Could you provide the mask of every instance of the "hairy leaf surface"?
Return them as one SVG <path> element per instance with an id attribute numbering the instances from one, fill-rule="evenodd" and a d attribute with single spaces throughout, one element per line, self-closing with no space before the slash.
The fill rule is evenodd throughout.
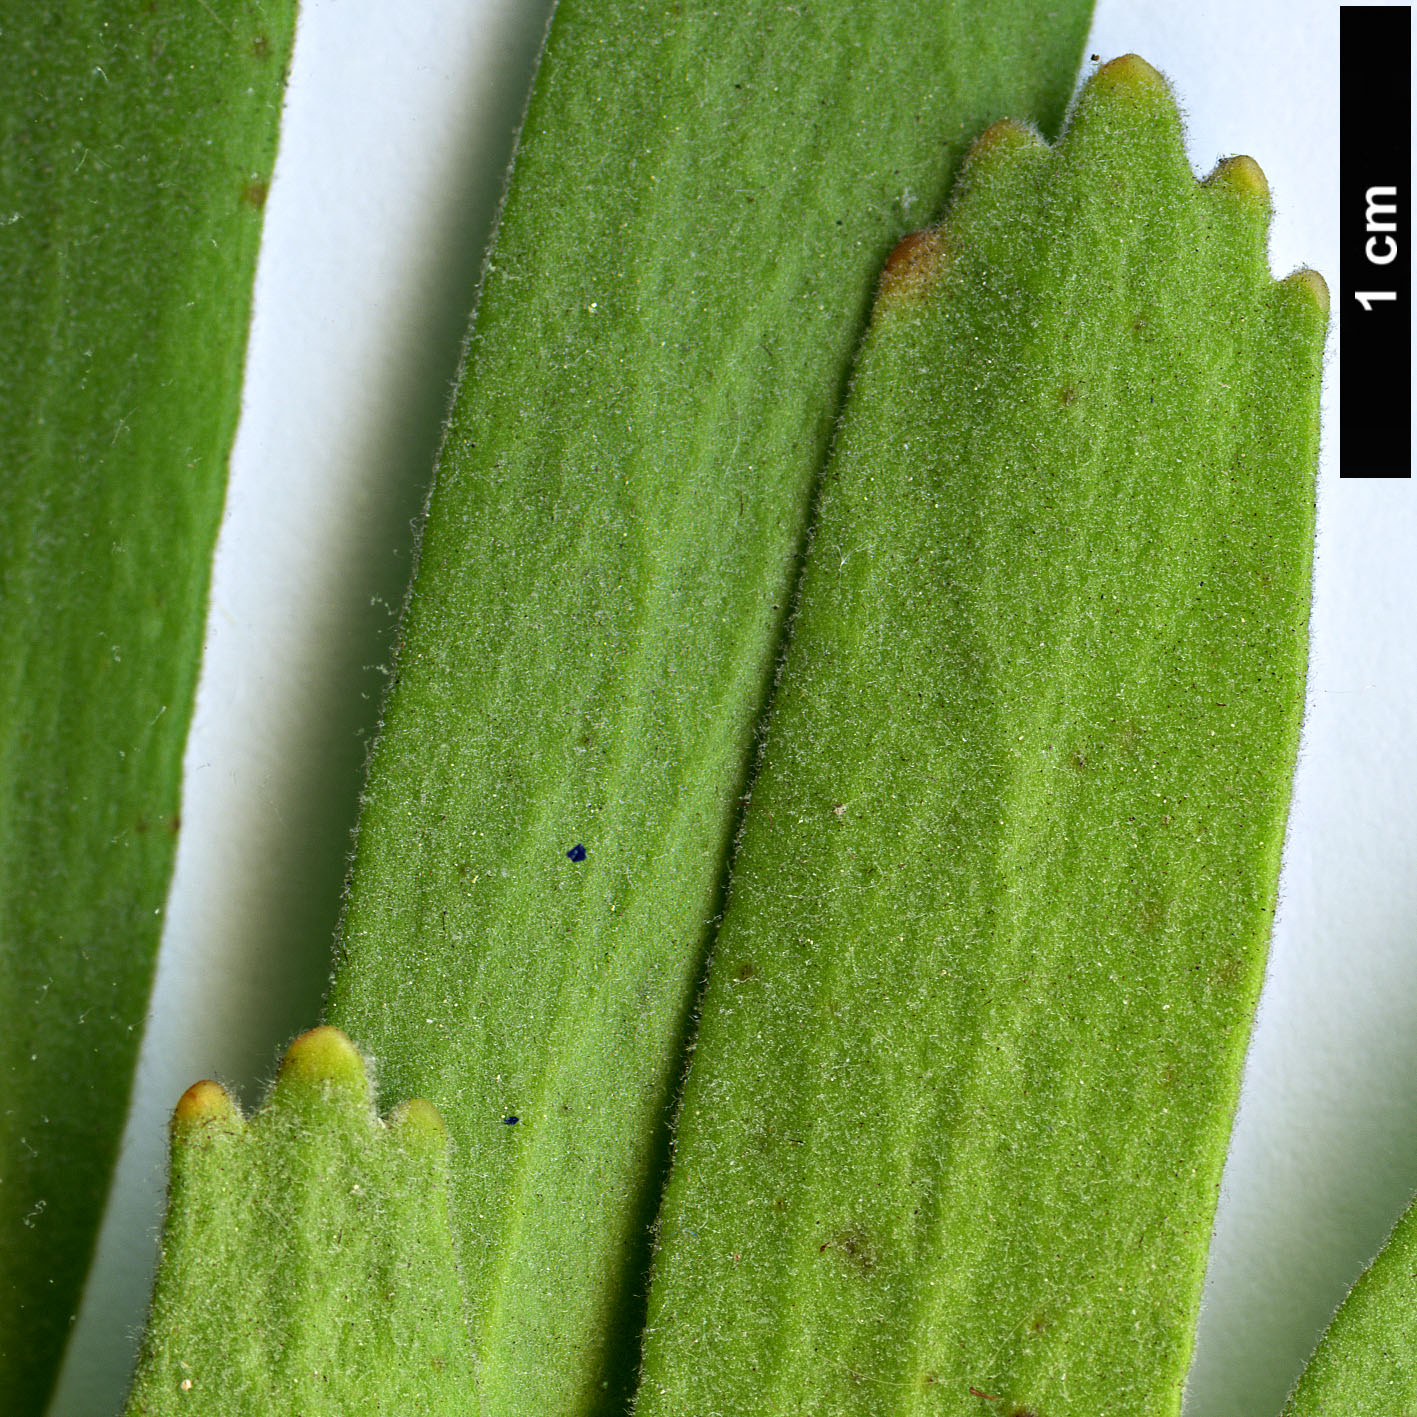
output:
<path id="1" fill-rule="evenodd" d="M 0 695 L 0 1357 L 0 1394 L 15 1417 L 42 1411 L 88 1264 L 124 1118 L 179 824 L 179 773 L 198 667 L 210 561 L 236 419 L 254 266 L 294 17 L 294 0 L 222 0 L 178 6 L 135 0 L 53 0 L 6 5 L 0 21 Z"/>
<path id="2" fill-rule="evenodd" d="M 360 1055 L 340 1031 L 322 1026 L 292 1043 L 266 1105 L 248 1120 L 218 1083 L 201 1081 L 184 1094 L 173 1116 L 169 1206 L 154 1302 L 127 1417 L 312 1417 L 441 1416 L 475 1411 L 471 1360 L 447 1209 L 447 1136 L 437 1112 L 424 1101 L 412 1099 L 382 1122 L 374 1113 L 371 1083 Z"/>
<path id="3" fill-rule="evenodd" d="M 876 271 L 900 233 L 938 211 L 965 143 L 996 117 L 1019 112 L 1052 129 L 1060 121 L 1086 29 L 1087 4 L 912 0 L 900 4 L 608 3 L 561 0 L 537 80 L 436 479 L 384 729 L 371 765 L 330 1016 L 379 1056 L 392 1095 L 425 1094 L 439 1106 L 454 1140 L 454 1207 L 488 1417 L 622 1411 L 636 1366 L 643 1269 L 684 1035 L 801 549 L 807 514 Z"/>
<path id="4" fill-rule="evenodd" d="M 1392 1417 L 1417 1411 L 1417 1210 L 1414 1206 L 1402 1217 L 1382 1251 L 1358 1280 L 1337 1313 L 1310 1360 L 1298 1385 L 1284 1408 L 1283 1417 Z"/>
<path id="5" fill-rule="evenodd" d="M 1312 272 L 1273 282 L 1265 258 L 1269 195 L 1253 161 L 1236 157 L 1198 186 L 1188 166 L 1173 98 L 1155 70 L 1130 56 L 1097 72 L 1056 150 L 1019 125 L 996 125 L 976 145 L 945 223 L 906 239 L 888 263 L 826 481 L 795 623 L 707 988 L 661 1223 L 638 1417 L 693 1413 L 939 1414 L 1068 1417 L 1176 1412 L 1189 1353 L 1218 1182 L 1267 943 L 1303 698 L 1325 294 Z"/>

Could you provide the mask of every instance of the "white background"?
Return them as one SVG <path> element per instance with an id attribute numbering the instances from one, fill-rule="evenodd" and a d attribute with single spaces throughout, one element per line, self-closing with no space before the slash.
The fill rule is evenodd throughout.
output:
<path id="1" fill-rule="evenodd" d="M 115 1193 L 52 1417 L 101 1417 L 119 1407 L 144 1306 L 161 1207 L 166 1115 L 188 1082 L 216 1075 L 256 1102 L 284 1042 L 317 1019 L 359 775 L 418 513 L 493 211 L 546 17 L 546 0 L 305 0 L 259 269 L 243 412 L 216 564 L 203 675 L 187 758 L 182 837 L 153 1006 Z M 1224 1188 L 1188 1403 L 1190 1417 L 1273 1415 L 1329 1314 L 1417 1186 L 1417 678 L 1412 650 L 1417 515 L 1410 483 L 1336 479 L 1334 390 L 1340 331 L 1330 339 L 1308 712 L 1270 967 Z M 1337 286 L 1338 5 L 1330 2 L 1100 0 L 1087 53 L 1140 52 L 1171 78 L 1187 115 L 1192 164 L 1201 175 L 1223 155 L 1248 151 L 1267 173 L 1277 206 L 1270 253 L 1276 274 L 1313 264 Z"/>

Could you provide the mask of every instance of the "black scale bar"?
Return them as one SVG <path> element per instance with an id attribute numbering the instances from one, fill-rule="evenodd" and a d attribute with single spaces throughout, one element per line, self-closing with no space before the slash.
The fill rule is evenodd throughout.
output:
<path id="1" fill-rule="evenodd" d="M 1411 55 L 1411 8 L 1405 5 L 1375 6 L 1344 5 L 1340 10 L 1340 289 L 1337 307 L 1341 335 L 1339 471 L 1343 477 L 1411 477 L 1411 250 L 1413 231 L 1410 179 Z"/>

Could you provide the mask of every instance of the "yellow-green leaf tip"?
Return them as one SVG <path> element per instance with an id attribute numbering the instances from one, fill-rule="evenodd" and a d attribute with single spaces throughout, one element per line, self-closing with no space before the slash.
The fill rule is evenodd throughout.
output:
<path id="1" fill-rule="evenodd" d="M 1135 54 L 1127 54 L 1103 64 L 1083 86 L 1070 127 L 1061 141 L 1063 150 L 1084 151 L 1093 141 L 1101 141 L 1105 149 L 1131 155 L 1130 162 L 1144 142 L 1143 131 L 1136 126 L 1139 120 L 1160 124 L 1163 129 L 1180 131 L 1180 116 L 1170 84 L 1159 71 Z"/>
<path id="2" fill-rule="evenodd" d="M 1170 87 L 1162 74 L 1146 61 L 1134 53 L 1128 53 L 1103 64 L 1090 79 L 1088 87 L 1139 99 L 1161 96 L 1171 99 Z"/>
<path id="3" fill-rule="evenodd" d="M 1011 119 L 1003 119 L 994 123 L 975 139 L 965 157 L 962 169 L 962 183 L 972 186 L 988 181 L 994 173 L 1006 170 L 1020 158 L 1037 154 L 1046 154 L 1048 146 L 1037 132 L 1027 125 Z M 961 201 L 956 193 L 955 205 L 957 211 Z"/>
<path id="4" fill-rule="evenodd" d="M 280 1066 L 278 1085 L 290 1082 L 332 1082 L 363 1092 L 368 1090 L 368 1077 L 363 1059 L 358 1050 L 345 1033 L 331 1025 L 322 1025 L 302 1034 L 290 1044 Z"/>
<path id="5" fill-rule="evenodd" d="M 1242 154 L 1223 159 L 1205 180 L 1205 185 L 1214 188 L 1225 188 L 1269 206 L 1270 189 L 1266 178 L 1258 163 L 1250 156 Z"/>
<path id="6" fill-rule="evenodd" d="M 438 1110 L 424 1098 L 414 1098 L 406 1101 L 396 1108 L 388 1117 L 388 1125 L 409 1141 L 421 1141 L 441 1149 L 446 1144 L 447 1134 L 444 1122 Z"/>
<path id="7" fill-rule="evenodd" d="M 1283 280 L 1280 285 L 1297 291 L 1315 306 L 1324 317 L 1328 316 L 1330 308 L 1330 293 L 1326 281 L 1319 272 L 1311 268 L 1303 268 L 1294 272 Z"/>
<path id="8" fill-rule="evenodd" d="M 1039 134 L 1027 125 L 1012 119 L 1001 119 L 992 124 L 973 142 L 966 157 L 966 163 L 971 165 L 996 153 L 1008 153 L 1024 150 L 1040 149 L 1046 146 Z"/>
<path id="9" fill-rule="evenodd" d="M 239 1121 L 239 1113 L 234 1100 L 221 1084 L 211 1080 L 202 1080 L 195 1083 L 184 1092 L 175 1107 L 172 1120 L 174 1128 L 190 1128 L 205 1124 Z"/>

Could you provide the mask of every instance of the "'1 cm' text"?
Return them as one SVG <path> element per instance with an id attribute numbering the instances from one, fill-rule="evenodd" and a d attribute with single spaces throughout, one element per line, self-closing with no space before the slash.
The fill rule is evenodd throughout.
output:
<path id="1" fill-rule="evenodd" d="M 1375 266 L 1388 266 L 1398 255 L 1397 243 L 1389 233 L 1397 231 L 1396 212 L 1396 188 L 1392 186 L 1377 186 L 1366 189 L 1366 229 L 1369 234 L 1365 246 L 1365 254 L 1368 261 Z M 1354 291 L 1354 297 L 1367 313 L 1372 311 L 1374 302 L 1396 300 L 1396 291 Z"/>

